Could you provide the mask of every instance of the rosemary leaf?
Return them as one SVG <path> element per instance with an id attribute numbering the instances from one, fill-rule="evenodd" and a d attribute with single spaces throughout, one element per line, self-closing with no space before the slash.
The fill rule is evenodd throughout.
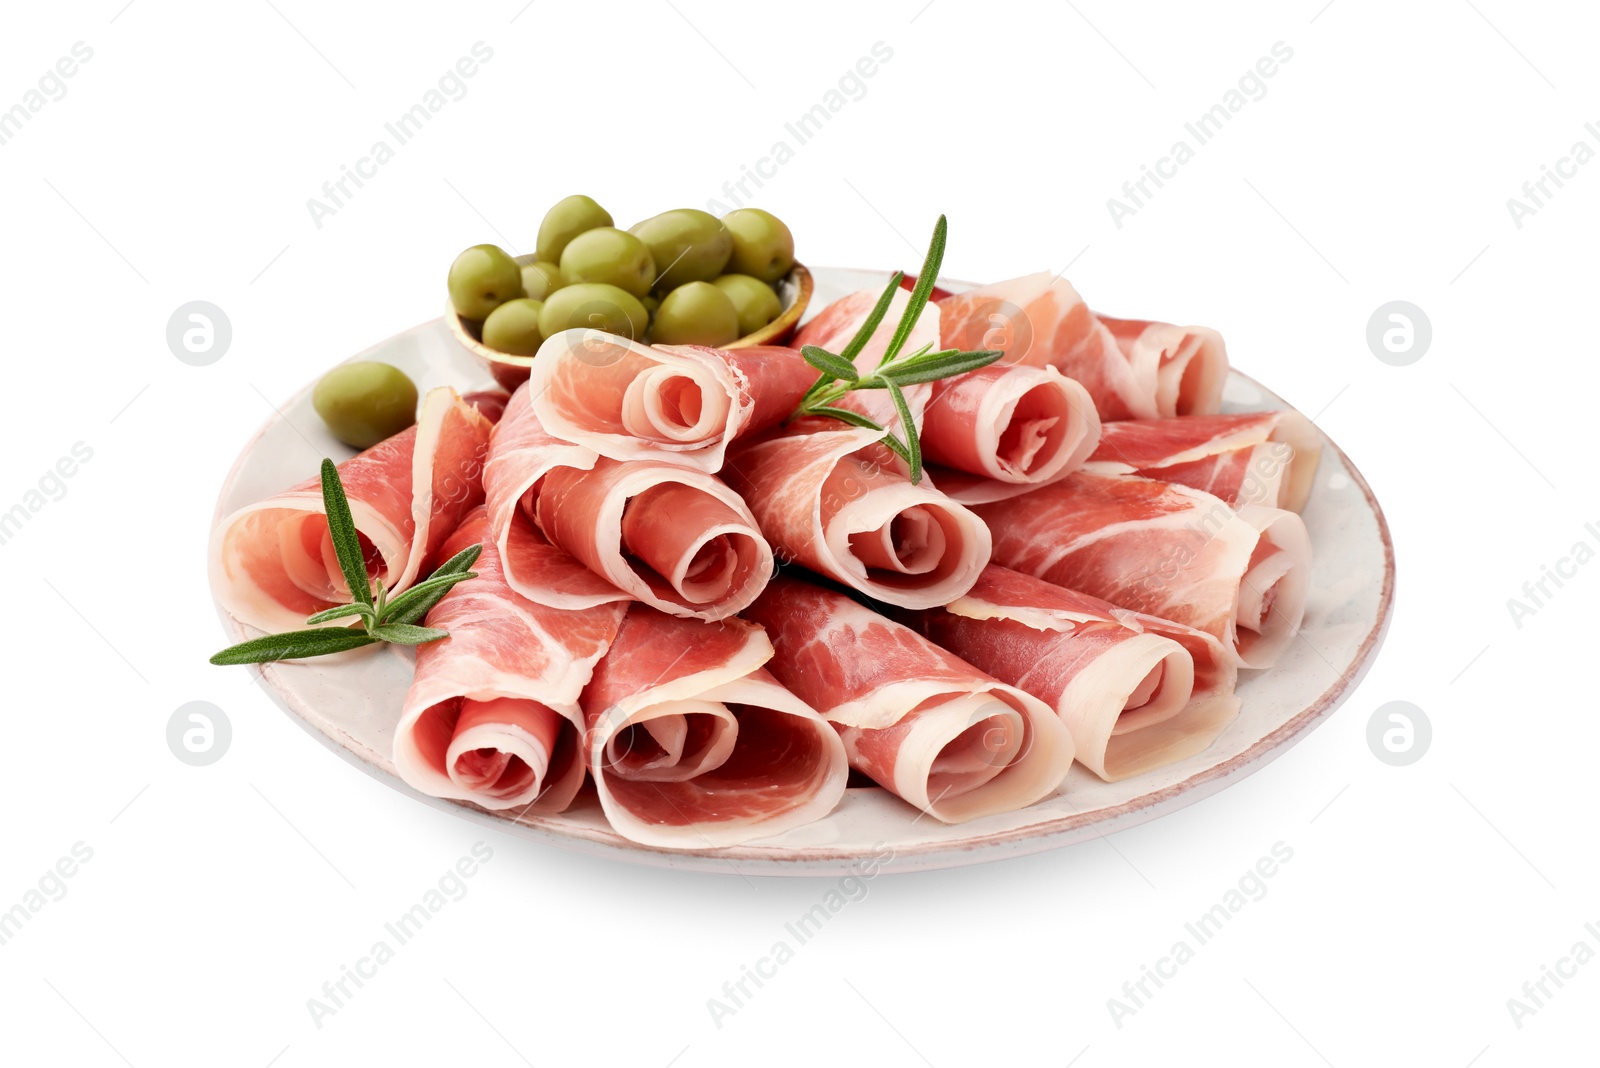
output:
<path id="1" fill-rule="evenodd" d="M 910 467 L 909 479 L 912 484 L 919 484 L 922 473 L 922 462 L 919 436 L 909 406 L 903 393 L 894 380 L 888 379 L 885 384 L 898 412 L 904 434 L 904 442 L 906 449 L 905 458 Z"/>
<path id="2" fill-rule="evenodd" d="M 355 615 L 363 616 L 370 621 L 375 619 L 375 614 L 371 606 L 353 603 L 336 606 L 320 611 L 306 618 L 307 625 L 313 625 Z"/>
<path id="3" fill-rule="evenodd" d="M 344 651 L 372 644 L 379 639 L 363 631 L 345 628 L 315 628 L 267 635 L 232 646 L 210 657 L 210 664 L 222 666 L 258 663 L 278 660 L 306 658 Z"/>
<path id="4" fill-rule="evenodd" d="M 442 629 L 417 626 L 405 623 L 385 623 L 371 632 L 374 638 L 395 644 L 415 646 L 449 637 L 448 632 Z"/>
<path id="5" fill-rule="evenodd" d="M 817 346 L 808 345 L 801 348 L 801 352 L 804 360 L 824 374 L 849 383 L 857 382 L 858 376 L 855 366 L 849 361 Z"/>
<path id="6" fill-rule="evenodd" d="M 477 572 L 461 572 L 442 575 L 437 572 L 426 580 L 397 595 L 390 603 L 388 611 L 379 624 L 392 623 L 413 624 L 423 619 L 427 614 L 457 582 L 477 577 Z"/>
<path id="7" fill-rule="evenodd" d="M 321 485 L 328 527 L 338 560 L 354 601 L 366 605 L 373 605 L 373 599 L 363 554 L 344 490 L 335 465 L 331 459 L 324 457 L 321 467 Z"/>
<path id="8" fill-rule="evenodd" d="M 913 366 L 909 369 L 890 372 L 884 371 L 879 373 L 902 387 L 943 379 L 986 367 L 1002 358 L 1004 354 L 1001 350 L 983 350 L 972 352 L 956 352 L 942 361 Z"/>
<path id="9" fill-rule="evenodd" d="M 936 224 L 930 246 L 919 273 L 909 301 L 886 351 L 883 363 L 887 363 L 896 355 L 907 340 L 930 296 L 943 258 L 947 236 L 947 220 L 942 214 Z"/>

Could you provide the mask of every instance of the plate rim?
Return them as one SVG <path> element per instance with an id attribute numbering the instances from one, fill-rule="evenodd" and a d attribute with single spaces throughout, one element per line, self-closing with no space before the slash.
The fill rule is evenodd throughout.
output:
<path id="1" fill-rule="evenodd" d="M 1387 518 L 1366 478 L 1342 448 L 1319 425 L 1318 434 L 1339 459 L 1375 519 L 1385 562 L 1376 620 L 1360 642 L 1350 663 L 1316 699 L 1244 750 L 1178 782 L 1138 795 L 1114 806 L 1058 817 L 1049 821 L 948 840 L 889 845 L 894 854 L 878 871 L 899 874 L 971 865 L 1048 851 L 1137 826 L 1199 802 L 1268 765 L 1333 714 L 1370 670 L 1392 622 L 1396 584 L 1395 549 Z M 660 868 L 715 872 L 728 867 L 737 874 L 827 878 L 846 873 L 868 857 L 857 849 L 831 850 L 826 845 L 769 847 L 754 844 L 683 850 L 634 843 L 609 831 L 575 827 L 564 831 L 511 819 L 469 803 L 423 794 L 362 754 L 384 757 L 348 734 L 342 741 L 313 723 L 299 698 L 276 682 L 277 665 L 251 665 L 251 669 L 278 707 L 324 746 L 385 785 L 427 805 L 518 838 L 545 842 L 566 850 Z M 212 518 L 212 534 L 224 518 L 223 503 L 255 448 L 281 414 L 276 412 L 264 420 L 241 447 L 220 486 Z M 442 316 L 405 328 L 347 358 L 352 359 L 431 326 L 451 336 Z M 212 604 L 232 642 L 250 636 L 242 624 L 225 610 L 213 591 Z M 1249 374 L 1231 366 L 1228 370 L 1285 408 L 1299 410 Z M 275 408 L 290 407 L 316 386 L 313 379 Z M 845 271 L 871 273 L 874 269 L 818 266 L 812 272 Z M 939 280 L 953 286 L 972 285 L 956 279 Z"/>

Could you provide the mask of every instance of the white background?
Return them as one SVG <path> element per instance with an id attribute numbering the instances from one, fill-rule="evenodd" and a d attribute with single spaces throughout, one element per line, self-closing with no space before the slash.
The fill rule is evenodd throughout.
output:
<path id="1" fill-rule="evenodd" d="M 16 103 L 79 40 L 94 56 L 0 152 L 7 375 L 0 511 L 18 502 L 77 441 L 94 455 L 0 552 L 6 591 L 0 910 L 18 902 L 80 840 L 94 856 L 0 953 L 0 1059 L 89 1065 L 530 1064 L 1116 1064 L 1199 1063 L 1497 1065 L 1592 1062 L 1600 963 L 1587 965 L 1519 1028 L 1505 1004 L 1600 921 L 1595 835 L 1595 602 L 1600 566 L 1585 567 L 1519 628 L 1505 604 L 1600 521 L 1594 474 L 1596 232 L 1600 166 L 1587 165 L 1519 228 L 1505 205 L 1600 120 L 1592 9 L 1473 0 L 1117 5 L 904 0 L 885 4 L 551 3 L 325 5 L 299 0 L 16 5 L 0 37 L 0 108 Z M 1393 629 L 1372 673 L 1338 714 L 1273 764 L 1208 801 L 1106 840 L 981 868 L 879 878 L 719 1029 L 705 1007 L 832 884 L 642 870 L 491 835 L 407 800 L 317 746 L 239 671 L 204 663 L 221 639 L 202 564 L 215 491 L 241 445 L 279 402 L 337 360 L 441 310 L 445 266 L 461 246 L 488 240 L 527 250 L 548 203 L 581 189 L 628 221 L 716 196 L 881 40 L 894 55 L 755 199 L 791 223 L 805 262 L 911 268 L 936 214 L 951 218 L 948 275 L 983 280 L 1061 267 L 1099 309 L 1221 328 L 1235 363 L 1317 418 L 1371 480 L 1393 526 L 1401 574 Z M 319 1029 L 305 1006 L 482 837 L 494 852 L 468 891 Z M 1105 205 L 1280 40 L 1294 51 L 1256 99 L 1120 229 Z M 1240 915 L 1120 1028 L 1106 1009 L 1113 998 L 1280 840 L 1294 855 Z M 305 205 L 480 40 L 494 57 L 363 189 L 317 228 Z M 1381 764 L 1364 741 L 1371 712 L 1396 698 L 1416 702 L 1433 721 L 1433 747 L 1409 768 Z M 216 765 L 189 768 L 167 750 L 166 721 L 189 700 L 214 701 L 233 723 L 232 747 Z M 164 340 L 172 310 L 202 298 L 231 317 L 232 348 L 210 367 L 180 364 Z M 1411 367 L 1380 363 L 1364 340 L 1372 310 L 1401 298 L 1431 317 L 1432 348 Z"/>

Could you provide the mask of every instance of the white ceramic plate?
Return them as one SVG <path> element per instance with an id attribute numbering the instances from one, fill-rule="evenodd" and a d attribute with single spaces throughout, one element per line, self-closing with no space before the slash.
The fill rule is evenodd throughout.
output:
<path id="1" fill-rule="evenodd" d="M 909 871 L 971 864 L 1068 845 L 1146 821 L 1204 798 L 1267 763 L 1327 717 L 1363 676 L 1382 640 L 1391 613 L 1394 579 L 1393 548 L 1382 512 L 1363 478 L 1337 446 L 1327 440 L 1305 517 L 1314 549 L 1313 582 L 1301 637 L 1270 671 L 1241 674 L 1242 714 L 1208 750 L 1182 762 L 1124 782 L 1104 783 L 1077 764 L 1058 793 L 1022 811 L 953 826 L 942 825 L 878 788 L 852 789 L 828 818 L 772 838 L 723 850 L 667 851 L 634 845 L 610 830 L 590 787 L 565 814 L 518 818 L 416 793 L 398 779 L 390 759 L 392 733 L 412 672 L 410 653 L 391 647 L 349 658 L 268 665 L 262 671 L 264 689 L 307 730 L 353 764 L 416 800 L 535 841 L 656 866 L 751 874 L 834 875 L 890 846 L 896 859 L 884 870 Z M 320 451 L 341 460 L 352 452 L 332 439 L 313 410 L 308 385 L 252 438 L 222 487 L 216 517 L 271 495 L 314 474 Z M 464 391 L 490 386 L 489 374 L 453 338 L 443 320 L 433 320 L 381 343 L 353 358 L 381 360 L 407 371 L 422 390 L 446 383 Z M 884 284 L 888 272 L 817 268 L 813 312 L 855 289 Z M 1225 411 L 1272 409 L 1289 405 L 1236 370 L 1226 384 Z M 219 608 L 230 643 L 254 636 Z"/>

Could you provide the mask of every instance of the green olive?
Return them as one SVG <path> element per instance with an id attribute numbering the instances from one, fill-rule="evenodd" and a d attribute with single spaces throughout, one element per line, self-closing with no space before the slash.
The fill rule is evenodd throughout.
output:
<path id="1" fill-rule="evenodd" d="M 795 264 L 793 236 L 787 226 L 772 214 L 760 209 L 744 208 L 730 212 L 721 220 L 732 236 L 732 251 L 728 265 L 730 273 L 746 274 L 768 283 L 775 282 L 790 272 Z"/>
<path id="2" fill-rule="evenodd" d="M 586 231 L 573 239 L 562 253 L 560 268 L 563 284 L 604 283 L 626 290 L 637 298 L 648 294 L 657 270 L 650 250 L 637 236 L 613 227 L 601 227 Z"/>
<path id="3" fill-rule="evenodd" d="M 579 328 L 591 328 L 633 339 L 642 339 L 649 322 L 649 317 L 640 301 L 627 291 L 612 285 L 597 283 L 575 283 L 558 290 L 545 302 L 539 317 L 539 327 L 544 337 L 549 338 L 560 331 Z"/>
<path id="4" fill-rule="evenodd" d="M 418 394 L 416 386 L 402 371 L 388 364 L 370 361 L 358 361 L 339 366 L 324 375 L 313 390 L 313 405 L 335 438 L 352 447 L 366 449 L 404 430 L 415 422 Z"/>
<path id="5" fill-rule="evenodd" d="M 547 212 L 540 226 L 537 239 L 537 260 L 558 264 L 566 245 L 578 234 L 597 227 L 609 227 L 613 225 L 612 216 L 589 196 L 575 194 L 560 201 Z"/>
<path id="6" fill-rule="evenodd" d="M 559 266 L 554 263 L 540 261 L 526 265 L 521 268 L 522 284 L 525 293 L 528 297 L 542 301 L 563 284 Z"/>
<path id="7" fill-rule="evenodd" d="M 482 342 L 494 350 L 512 355 L 523 356 L 534 356 L 544 339 L 539 324 L 544 301 L 530 298 L 521 298 L 504 303 L 489 314 L 482 327 Z"/>
<path id="8" fill-rule="evenodd" d="M 691 281 L 710 281 L 718 276 L 727 264 L 732 245 L 732 238 L 721 222 L 709 213 L 695 209 L 674 209 L 649 218 L 630 228 L 650 249 L 658 271 L 657 290 L 664 292 Z"/>
<path id="9" fill-rule="evenodd" d="M 661 344 L 697 344 L 716 347 L 728 344 L 740 336 L 738 315 L 733 302 L 723 290 L 708 282 L 690 282 L 675 288 L 664 296 L 652 326 L 652 341 Z"/>
<path id="10" fill-rule="evenodd" d="M 728 274 L 717 278 L 713 284 L 727 294 L 734 306 L 737 316 L 740 336 L 748 335 L 766 326 L 780 315 L 782 308 L 777 295 L 771 286 L 751 276 L 739 274 Z"/>
<path id="11" fill-rule="evenodd" d="M 448 287 L 453 308 L 460 317 L 471 320 L 484 320 L 495 307 L 508 300 L 524 296 L 521 269 L 503 249 L 491 244 L 482 244 L 466 249 L 456 257 L 448 273 Z"/>

